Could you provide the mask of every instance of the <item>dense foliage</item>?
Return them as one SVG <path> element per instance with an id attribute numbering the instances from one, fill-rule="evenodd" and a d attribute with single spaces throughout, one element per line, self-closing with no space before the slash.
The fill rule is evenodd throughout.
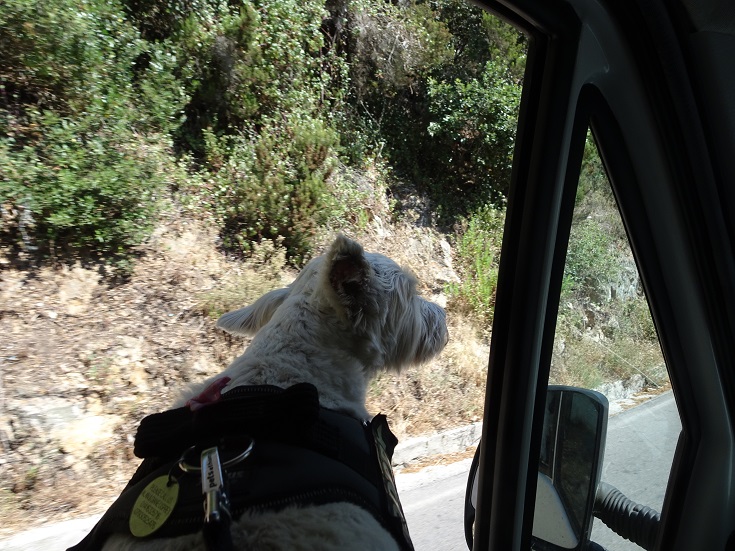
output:
<path id="1" fill-rule="evenodd" d="M 360 28 L 351 47 L 359 63 L 350 66 L 351 81 L 348 114 L 361 125 L 362 137 L 385 149 L 384 153 L 401 176 L 413 181 L 431 197 L 440 224 L 446 227 L 490 202 L 499 204 L 507 192 L 526 49 L 524 37 L 492 16 L 459 0 L 446 0 L 420 4 L 409 10 L 388 4 L 367 4 L 354 14 L 354 25 Z"/>
<path id="2" fill-rule="evenodd" d="M 178 204 L 216 224 L 222 247 L 229 253 L 252 255 L 260 251 L 285 250 L 285 260 L 297 266 L 309 258 L 321 232 L 348 225 L 365 225 L 372 214 L 363 198 L 381 196 L 384 204 L 401 204 L 403 190 L 418 191 L 430 207 L 430 223 L 452 235 L 459 283 L 449 286 L 450 308 L 463 308 L 489 327 L 492 318 L 500 247 L 526 53 L 525 36 L 474 6 L 459 0 L 6 0 L 0 6 L 0 252 L 28 259 L 53 258 L 124 260 L 149 235 L 166 205 Z M 629 339 L 631 352 L 644 345 L 655 349 L 655 333 L 602 165 L 591 138 L 585 151 L 563 285 L 558 332 L 569 346 L 594 330 L 609 338 Z M 584 354 L 569 361 L 575 365 L 618 362 L 622 358 L 581 361 Z"/>
<path id="3" fill-rule="evenodd" d="M 113 2 L 84 1 L 35 2 L 9 0 L 0 6 L 0 137 L 0 203 L 2 207 L 3 237 L 28 250 L 36 247 L 80 250 L 116 254 L 146 236 L 156 218 L 158 197 L 169 180 L 174 160 L 170 154 L 171 134 L 187 98 L 171 73 L 175 59 L 165 46 L 143 42 L 134 27 L 121 16 L 121 8 Z M 150 60 L 145 70 L 136 63 L 143 55 Z"/>
<path id="4" fill-rule="evenodd" d="M 430 196 L 439 221 L 450 224 L 483 205 L 500 202 L 507 189 L 525 50 L 522 36 L 481 11 L 456 0 L 400 3 L 334 0 L 252 0 L 8 0 L 0 4 L 0 204 L 2 242 L 18 251 L 63 254 L 123 255 L 148 235 L 161 208 L 161 199 L 171 192 L 194 198 L 219 225 L 224 248 L 247 253 L 260 240 L 282 240 L 293 263 L 307 259 L 319 228 L 340 211 L 331 191 L 343 172 L 371 165 L 390 166 L 387 178 L 403 178 Z"/>

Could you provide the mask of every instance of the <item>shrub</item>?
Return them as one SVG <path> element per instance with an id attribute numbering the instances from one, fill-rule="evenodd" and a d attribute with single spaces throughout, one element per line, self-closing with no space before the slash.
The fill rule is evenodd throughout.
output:
<path id="1" fill-rule="evenodd" d="M 464 307 L 488 325 L 492 322 L 498 273 L 498 263 L 504 225 L 505 211 L 492 206 L 485 206 L 463 223 L 457 233 L 458 237 L 455 246 L 455 253 L 461 282 L 448 285 L 448 294 L 460 307 Z"/>
<path id="2" fill-rule="evenodd" d="M 339 123 L 348 160 L 359 165 L 363 157 L 379 157 L 383 155 L 404 174 L 414 179 L 417 159 L 426 157 L 419 154 L 425 131 L 425 98 L 426 78 L 436 66 L 451 62 L 452 52 L 451 37 L 444 23 L 439 20 L 431 3 L 378 3 L 361 0 L 347 3 L 345 30 L 341 54 L 349 61 L 349 85 L 344 107 Z"/>
<path id="3" fill-rule="evenodd" d="M 349 26 L 351 33 L 348 46 L 351 59 L 350 68 L 350 84 L 352 97 L 359 102 L 380 100 L 400 95 L 404 88 L 414 86 L 434 67 L 451 60 L 450 34 L 428 3 L 379 3 L 359 1 L 349 5 Z"/>
<path id="4" fill-rule="evenodd" d="M 290 263 L 299 264 L 309 257 L 318 229 L 330 216 L 329 197 L 326 181 L 335 167 L 339 138 L 334 126 L 339 117 L 331 114 L 330 107 L 341 101 L 340 83 L 345 82 L 344 64 L 324 43 L 323 20 L 328 16 L 322 2 L 260 0 L 241 4 L 214 3 L 206 10 L 196 12 L 183 22 L 175 35 L 182 52 L 181 76 L 193 98 L 186 109 L 187 120 L 177 135 L 178 143 L 202 164 L 200 195 L 206 197 L 220 230 L 223 247 L 228 250 L 250 255 L 254 244 L 281 239 Z"/>
<path id="5" fill-rule="evenodd" d="M 326 180 L 336 165 L 337 133 L 319 120 L 305 116 L 292 115 L 287 121 L 273 121 L 258 134 L 251 133 L 227 140 L 209 139 L 217 142 L 228 150 L 227 159 L 212 178 L 213 198 L 213 209 L 222 229 L 223 244 L 227 248 L 249 253 L 253 244 L 265 239 L 273 241 L 281 239 L 290 262 L 297 265 L 308 259 L 319 227 L 325 222 L 329 214 Z"/>
<path id="6" fill-rule="evenodd" d="M 350 92 L 345 131 L 352 135 L 347 148 L 351 160 L 363 154 L 385 155 L 402 179 L 408 179 L 430 196 L 440 224 L 448 228 L 457 220 L 489 202 L 500 204 L 508 188 L 522 73 L 525 65 L 525 39 L 511 27 L 486 14 L 480 9 L 457 0 L 432 0 L 431 2 L 366 5 L 362 2 L 352 2 L 349 9 Z"/>
<path id="7" fill-rule="evenodd" d="M 595 218 L 588 218 L 572 226 L 567 255 L 564 274 L 563 293 L 571 293 L 579 297 L 586 297 L 593 302 L 601 302 L 606 290 L 612 282 L 616 281 L 623 266 L 621 246 Z"/>
<path id="8" fill-rule="evenodd" d="M 172 162 L 169 152 L 170 141 L 166 135 L 177 125 L 186 96 L 172 73 L 177 59 L 167 44 L 147 44 L 124 17 L 121 5 L 116 0 L 51 0 L 47 2 L 18 0 L 0 3 L 0 41 L 6 54 L 0 60 L 0 76 L 4 82 L 4 93 L 0 98 L 0 174 L 0 203 L 10 224 L 4 224 L 2 239 L 27 249 L 121 254 L 145 238 L 157 214 L 159 194 L 170 177 L 167 173 Z"/>
<path id="9" fill-rule="evenodd" d="M 442 215 L 450 220 L 466 212 L 471 212 L 489 201 L 500 204 L 508 192 L 518 107 L 520 103 L 520 88 L 504 76 L 504 69 L 492 62 L 488 62 L 480 78 L 464 82 L 460 80 L 448 81 L 429 80 L 428 89 L 430 120 L 427 130 L 428 134 L 426 157 L 431 160 L 426 168 L 434 175 L 430 184 L 431 193 L 442 207 Z"/>
<path id="10" fill-rule="evenodd" d="M 389 221 L 394 214 L 394 202 L 388 196 L 388 189 L 391 183 L 391 169 L 378 159 L 366 159 L 362 167 L 354 168 L 340 164 L 328 181 L 329 195 L 329 216 L 326 222 L 326 230 L 331 233 L 342 230 L 345 226 L 362 231 L 368 229 L 368 224 L 378 218 L 382 219 L 379 223 Z"/>
<path id="11" fill-rule="evenodd" d="M 22 121 L 22 114 L 31 105 L 41 110 L 52 109 L 64 117 L 95 111 L 104 116 L 112 116 L 117 106 L 125 104 L 132 109 L 129 119 L 139 128 L 151 126 L 161 129 L 172 121 L 177 121 L 186 98 L 182 89 L 171 74 L 177 62 L 170 43 L 151 44 L 141 39 L 133 26 L 126 20 L 120 3 L 115 0 L 8 0 L 0 5 L 0 42 L 4 54 L 0 60 L 0 72 L 5 86 L 0 105 Z"/>
<path id="12" fill-rule="evenodd" d="M 94 116 L 73 119 L 61 118 L 49 112 L 43 115 L 37 114 L 31 118 L 42 136 L 34 147 L 25 146 L 19 150 L 11 150 L 7 143 L 0 147 L 0 169 L 5 176 L 0 184 L 0 197 L 7 210 L 16 212 L 18 219 L 14 238 L 17 244 L 27 249 L 38 246 L 42 249 L 52 249 L 58 252 L 105 253 L 119 255 L 140 242 L 149 233 L 159 208 L 158 197 L 167 180 L 166 169 L 168 159 L 164 138 L 152 135 L 148 141 L 134 135 L 121 124 L 102 125 Z M 26 220 L 25 229 L 19 221 L 23 212 Z M 6 239 L 13 239 L 13 235 L 6 235 Z"/>
<path id="13" fill-rule="evenodd" d="M 187 119 L 178 135 L 179 144 L 201 158 L 207 157 L 204 133 L 211 132 L 218 136 L 235 136 L 246 130 L 258 132 L 271 120 L 292 112 L 308 113 L 314 116 L 331 100 L 331 75 L 322 62 L 321 50 L 323 43 L 320 27 L 327 14 L 322 3 L 314 1 L 282 0 L 261 0 L 239 3 L 213 2 L 209 9 L 196 11 L 182 22 L 175 39 L 181 53 L 180 74 L 192 99 L 186 108 Z"/>
<path id="14" fill-rule="evenodd" d="M 47 2 L 22 0 L 8 0 L 0 5 L 0 39 L 3 55 L 0 59 L 0 73 L 5 81 L 6 91 L 15 96 L 20 104 L 36 104 L 45 108 L 51 107 L 72 110 L 83 106 L 101 85 L 122 87 L 126 85 L 125 65 L 116 63 L 118 56 L 126 61 L 130 60 L 139 46 L 134 30 L 123 22 L 115 2 L 52 0 Z"/>

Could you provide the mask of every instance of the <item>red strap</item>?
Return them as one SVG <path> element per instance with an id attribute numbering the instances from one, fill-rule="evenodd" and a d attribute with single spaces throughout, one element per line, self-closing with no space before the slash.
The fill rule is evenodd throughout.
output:
<path id="1" fill-rule="evenodd" d="M 196 411 L 209 404 L 217 402 L 221 397 L 221 392 L 226 385 L 230 382 L 231 378 L 226 376 L 215 380 L 198 395 L 188 400 L 186 404 L 192 411 Z"/>

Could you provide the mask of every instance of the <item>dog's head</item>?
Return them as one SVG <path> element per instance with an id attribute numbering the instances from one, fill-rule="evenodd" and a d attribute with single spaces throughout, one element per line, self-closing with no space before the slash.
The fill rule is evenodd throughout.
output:
<path id="1" fill-rule="evenodd" d="M 217 326 L 235 334 L 251 334 L 272 329 L 274 337 L 285 339 L 284 332 L 291 333 L 288 337 L 310 340 L 309 345 L 337 349 L 362 363 L 367 374 L 372 375 L 379 369 L 399 370 L 404 367 L 429 360 L 443 349 L 449 339 L 443 308 L 418 296 L 416 278 L 383 255 L 365 252 L 359 243 L 339 235 L 326 254 L 311 260 L 290 286 L 269 292 L 248 307 L 225 314 L 218 321 Z"/>

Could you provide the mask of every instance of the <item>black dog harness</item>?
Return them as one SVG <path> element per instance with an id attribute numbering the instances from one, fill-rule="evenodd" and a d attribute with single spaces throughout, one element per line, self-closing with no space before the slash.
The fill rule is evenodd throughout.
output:
<path id="1" fill-rule="evenodd" d="M 369 424 L 339 412 L 320 407 L 316 387 L 302 382 L 285 390 L 274 386 L 238 387 L 222 395 L 220 400 L 194 411 L 186 407 L 151 415 L 143 419 L 136 435 L 134 453 L 144 460 L 124 490 L 86 538 L 67 551 L 91 551 L 100 549 L 112 533 L 123 533 L 147 539 L 173 537 L 202 531 L 208 549 L 223 550 L 233 549 L 228 525 L 245 513 L 338 502 L 349 502 L 368 510 L 393 537 L 401 549 L 413 550 L 392 472 L 391 459 L 397 440 L 389 429 L 385 416 L 379 414 Z"/>

